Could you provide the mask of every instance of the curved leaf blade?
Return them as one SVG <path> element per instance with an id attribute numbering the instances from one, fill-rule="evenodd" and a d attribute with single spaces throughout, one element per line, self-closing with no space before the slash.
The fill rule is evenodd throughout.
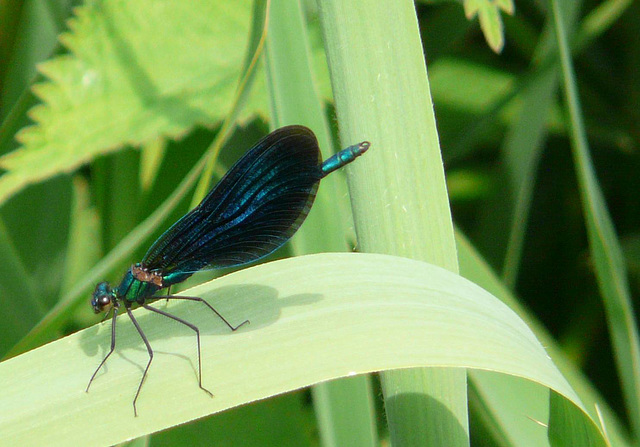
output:
<path id="1" fill-rule="evenodd" d="M 249 317 L 251 324 L 233 334 L 193 303 L 169 303 L 169 311 L 196 324 L 202 330 L 204 384 L 216 394 L 212 400 L 198 388 L 194 369 L 195 343 L 193 334 L 181 326 L 139 309 L 136 314 L 157 354 L 138 402 L 139 418 L 133 418 L 132 400 L 147 354 L 130 322 L 119 323 L 118 352 L 108 362 L 108 372 L 99 374 L 89 394 L 84 393 L 87 381 L 109 345 L 110 324 L 95 326 L 0 364 L 0 430 L 6 438 L 27 445 L 49 443 L 110 445 L 239 405 L 335 378 L 388 369 L 431 366 L 482 369 L 520 376 L 548 386 L 581 407 L 579 400 L 527 326 L 508 307 L 487 292 L 459 276 L 430 264 L 398 257 L 364 254 L 321 254 L 288 259 L 246 269 L 191 289 L 187 294 L 205 297 L 233 323 Z"/>

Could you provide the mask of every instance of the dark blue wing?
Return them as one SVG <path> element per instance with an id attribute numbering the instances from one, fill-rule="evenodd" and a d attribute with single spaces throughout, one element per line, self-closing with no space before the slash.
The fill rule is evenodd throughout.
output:
<path id="1" fill-rule="evenodd" d="M 301 126 L 288 126 L 274 131 L 255 145 L 234 165 L 198 206 L 179 220 L 152 245 L 141 263 L 151 270 L 161 270 L 167 284 L 184 280 L 189 274 L 206 267 L 217 268 L 235 266 L 251 262 L 266 256 L 284 244 L 297 230 L 307 215 L 315 197 L 319 181 L 323 175 L 321 169 L 321 158 L 317 141 L 311 130 Z"/>

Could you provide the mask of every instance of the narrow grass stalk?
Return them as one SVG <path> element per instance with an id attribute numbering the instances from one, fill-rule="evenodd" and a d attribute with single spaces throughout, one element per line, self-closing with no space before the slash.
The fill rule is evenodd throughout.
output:
<path id="1" fill-rule="evenodd" d="M 606 314 L 616 362 L 620 377 L 628 414 L 636 440 L 640 439 L 640 342 L 631 300 L 624 257 L 593 168 L 584 126 L 578 92 L 565 29 L 565 23 L 558 0 L 553 0 L 552 5 L 562 69 L 564 87 L 573 153 L 586 223 L 591 252 Z"/>

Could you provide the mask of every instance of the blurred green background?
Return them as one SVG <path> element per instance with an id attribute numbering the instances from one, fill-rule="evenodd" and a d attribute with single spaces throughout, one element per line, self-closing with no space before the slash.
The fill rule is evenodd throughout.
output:
<path id="1" fill-rule="evenodd" d="M 156 20 L 162 12 L 144 1 L 125 18 L 117 1 L 72 1 L 0 0 L 0 154 L 16 153 L 0 159 L 0 317 L 0 355 L 11 355 L 98 322 L 86 301 L 91 288 L 81 282 L 84 276 L 169 197 L 217 137 L 230 109 L 250 35 L 252 2 L 223 5 L 206 1 L 180 9 L 183 14 L 159 34 L 141 12 L 147 6 Z M 563 352 L 586 376 L 625 425 L 639 425 L 628 418 L 618 364 L 633 360 L 614 350 L 583 207 L 585 186 L 578 180 L 569 105 L 563 90 L 563 79 L 550 2 L 519 1 L 513 14 L 504 13 L 511 2 L 479 2 L 481 20 L 464 18 L 474 1 L 418 1 L 415 8 L 426 60 L 454 222 L 503 281 L 556 339 Z M 626 263 L 630 298 L 637 309 L 640 266 L 640 108 L 640 5 L 631 1 L 579 1 L 563 7 L 590 156 Z M 321 439 L 309 391 L 300 391 L 249 405 L 136 441 L 148 445 L 319 445 Z M 274 126 L 273 87 L 261 60 L 249 98 L 213 169 L 214 182 L 250 146 Z M 337 149 L 337 127 L 316 2 L 302 2 L 315 88 L 324 105 L 333 147 Z M 106 278 L 116 281 L 128 265 L 142 257 L 150 243 L 190 207 L 194 199 L 184 194 L 176 207 L 139 243 L 133 243 L 107 267 Z M 487 422 L 472 390 L 471 435 L 472 445 L 510 445 Z M 146 91 L 148 84 L 111 85 L 127 78 L 127 70 L 141 70 L 166 66 L 166 73 L 153 72 L 159 92 Z M 60 300 L 72 296 L 52 327 L 30 339 L 34 329 Z M 373 380 L 378 435 L 384 445 L 389 441 L 378 383 Z M 357 245 L 346 210 L 344 250 Z M 167 103 L 149 112 L 145 99 L 164 94 Z M 349 208 L 343 180 L 338 187 L 343 211 Z M 185 99 L 191 108 L 176 109 L 170 100 Z M 193 74 L 189 82 L 179 83 L 181 69 Z M 187 36 L 171 33 L 187 22 Z M 209 25 L 229 22 L 209 35 Z M 285 246 L 274 257 L 287 256 L 291 249 Z M 35 120 L 39 126 L 15 136 Z M 185 38 L 191 42 L 185 47 L 171 44 Z M 85 91 L 78 87 L 98 84 L 98 89 Z M 149 54 L 148 60 L 137 60 L 138 54 Z M 211 11 L 198 9 L 210 2 Z M 112 31 L 119 39 L 104 37 Z M 208 14 L 224 11 L 218 18 Z"/>

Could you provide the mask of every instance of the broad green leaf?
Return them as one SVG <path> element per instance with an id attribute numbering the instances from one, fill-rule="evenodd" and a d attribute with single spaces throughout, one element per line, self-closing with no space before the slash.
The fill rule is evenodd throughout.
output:
<path id="1" fill-rule="evenodd" d="M 139 417 L 134 418 L 131 403 L 148 355 L 131 323 L 122 320 L 118 326 L 117 353 L 110 358 L 106 370 L 98 375 L 89 393 L 83 392 L 89 378 L 109 347 L 110 323 L 100 324 L 12 359 L 0 363 L 0 433 L 14 445 L 110 445 L 253 401 L 323 381 L 380 370 L 432 366 L 458 368 L 477 368 L 526 378 L 551 388 L 580 407 L 577 397 L 526 325 L 502 302 L 472 283 L 446 270 L 418 261 L 382 255 L 360 254 L 323 254 L 286 259 L 246 269 L 191 289 L 187 294 L 205 297 L 233 323 L 248 318 L 251 324 L 233 333 L 193 303 L 158 303 L 164 309 L 197 325 L 202 331 L 203 383 L 215 393 L 213 400 L 198 388 L 195 373 L 195 342 L 193 333 L 184 327 L 141 309 L 135 312 L 156 354 L 138 403 Z M 598 431 L 590 428 L 591 441 L 598 442 Z M 583 424 L 590 427 L 592 423 L 582 412 Z"/>
<path id="2" fill-rule="evenodd" d="M 248 41 L 251 10 L 251 0 L 241 0 L 233 2 L 200 0 L 185 2 L 179 0 L 141 1 L 108 0 L 87 2 L 69 24 L 71 31 L 61 36 L 61 41 L 70 53 L 41 64 L 40 70 L 48 80 L 33 87 L 43 103 L 32 109 L 30 114 L 35 124 L 18 134 L 22 147 L 0 159 L 0 167 L 8 171 L 0 179 L 0 203 L 25 186 L 63 172 L 69 172 L 98 155 L 113 151 L 126 144 L 139 145 L 156 139 L 160 136 L 179 137 L 198 124 L 209 125 L 221 121 L 230 110 L 241 71 L 245 48 Z"/>

